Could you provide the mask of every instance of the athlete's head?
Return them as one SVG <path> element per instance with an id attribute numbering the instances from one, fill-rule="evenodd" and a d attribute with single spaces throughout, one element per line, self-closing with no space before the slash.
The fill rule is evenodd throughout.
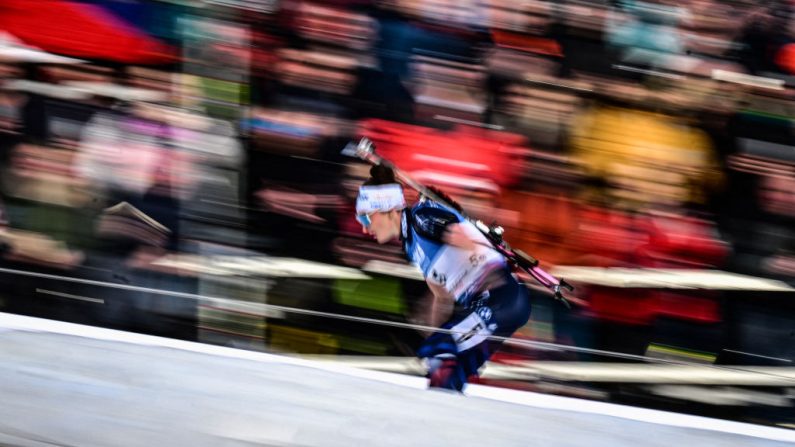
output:
<path id="1" fill-rule="evenodd" d="M 370 178 L 360 187 L 356 203 L 356 218 L 362 225 L 364 233 L 372 235 L 378 242 L 382 244 L 400 236 L 400 225 L 401 213 L 406 205 L 402 188 L 397 181 L 393 170 L 380 165 L 375 165 L 370 170 Z"/>

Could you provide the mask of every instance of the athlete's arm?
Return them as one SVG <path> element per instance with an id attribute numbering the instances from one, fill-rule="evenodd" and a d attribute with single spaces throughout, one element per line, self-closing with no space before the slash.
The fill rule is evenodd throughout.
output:
<path id="1" fill-rule="evenodd" d="M 446 244 L 467 250 L 474 250 L 476 243 L 466 230 L 465 224 L 458 223 L 448 225 L 442 237 L 443 242 Z"/>
<path id="2" fill-rule="evenodd" d="M 454 305 L 454 298 L 445 289 L 442 285 L 434 283 L 430 280 L 426 280 L 428 286 L 432 293 L 431 301 L 426 318 L 428 325 L 438 327 L 448 320 L 452 312 Z"/>

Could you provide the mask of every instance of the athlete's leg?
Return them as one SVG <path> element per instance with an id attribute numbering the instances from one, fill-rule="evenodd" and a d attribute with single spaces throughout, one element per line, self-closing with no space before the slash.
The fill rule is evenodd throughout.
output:
<path id="1" fill-rule="evenodd" d="M 470 313 L 455 317 L 441 327 L 452 330 L 453 334 L 436 332 L 425 341 L 418 351 L 418 356 L 427 360 L 430 386 L 461 391 L 469 377 L 477 374 L 479 369 L 500 346 L 501 342 L 489 339 L 490 335 L 509 336 L 528 321 L 530 313 L 529 297 L 525 288 L 514 281 L 485 293 L 483 299 L 477 300 L 479 304 Z"/>

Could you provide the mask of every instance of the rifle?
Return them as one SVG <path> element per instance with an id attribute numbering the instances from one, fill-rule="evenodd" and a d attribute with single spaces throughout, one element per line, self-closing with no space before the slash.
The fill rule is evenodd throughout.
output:
<path id="1" fill-rule="evenodd" d="M 465 213 L 462 213 L 467 220 L 474 224 L 477 229 L 484 235 L 496 251 L 506 258 L 514 270 L 522 270 L 553 293 L 554 298 L 559 300 L 570 309 L 571 306 L 562 293 L 563 289 L 570 292 L 574 290 L 573 286 L 549 273 L 539 267 L 539 261 L 521 250 L 514 249 L 503 239 L 504 229 L 496 224 L 488 225 L 479 220 L 468 217 Z M 350 142 L 342 151 L 343 155 L 359 158 L 374 165 L 382 165 L 392 170 L 398 178 L 424 196 L 445 206 L 452 207 L 448 203 L 427 187 L 419 183 L 403 172 L 392 163 L 375 153 L 375 144 L 367 137 L 361 139 L 358 143 Z"/>

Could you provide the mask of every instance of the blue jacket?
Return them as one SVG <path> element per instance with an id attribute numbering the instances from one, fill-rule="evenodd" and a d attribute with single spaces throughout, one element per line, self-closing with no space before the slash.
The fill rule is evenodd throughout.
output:
<path id="1" fill-rule="evenodd" d="M 489 241 L 478 231 L 476 227 L 455 210 L 425 198 L 413 206 L 404 210 L 401 221 L 401 240 L 408 260 L 419 267 L 427 281 L 441 286 L 454 297 L 457 303 L 465 303 L 479 290 L 486 275 L 496 269 L 505 267 L 506 259 L 493 249 Z M 464 230 L 477 244 L 474 249 L 468 250 L 448 245 L 443 242 L 442 237 L 448 226 L 460 222 Z"/>

